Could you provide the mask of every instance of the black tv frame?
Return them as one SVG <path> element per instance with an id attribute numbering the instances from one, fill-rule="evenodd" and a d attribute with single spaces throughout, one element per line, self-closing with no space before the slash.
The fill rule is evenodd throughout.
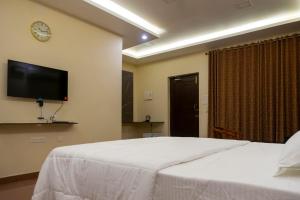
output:
<path id="1" fill-rule="evenodd" d="M 59 101 L 68 101 L 68 71 L 52 68 L 38 65 L 27 63 L 9 59 L 7 63 L 7 96 L 24 98 L 39 99 L 56 100 Z M 29 94 L 25 95 L 18 95 L 17 92 L 13 92 L 13 89 L 11 88 L 10 77 L 11 76 L 10 71 L 11 70 L 10 68 L 13 63 L 14 63 L 26 66 L 35 68 L 41 71 L 63 73 L 62 77 L 63 76 L 65 76 L 65 79 L 63 95 L 60 96 L 62 97 L 51 97 L 51 95 L 47 96 L 34 96 Z"/>

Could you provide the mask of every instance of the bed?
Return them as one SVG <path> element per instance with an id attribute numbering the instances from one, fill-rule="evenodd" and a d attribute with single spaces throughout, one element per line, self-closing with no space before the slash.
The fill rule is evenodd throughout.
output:
<path id="1" fill-rule="evenodd" d="M 274 177 L 274 173 L 276 175 L 278 158 L 284 145 L 282 144 L 250 143 L 249 144 L 217 153 L 207 157 L 183 164 L 170 167 L 159 172 L 157 178 L 155 189 L 154 200 L 194 200 L 198 199 L 205 200 L 295 200 L 300 200 L 300 173 L 291 172 L 279 177 Z"/>
<path id="2" fill-rule="evenodd" d="M 270 144 L 252 143 L 248 141 L 199 138 L 158 137 L 158 138 L 137 139 L 95 143 L 56 148 L 49 154 L 42 167 L 32 199 L 37 200 L 170 200 L 199 200 L 225 200 L 229 199 L 248 200 L 263 199 L 300 200 L 300 177 L 296 175 L 281 177 L 273 177 L 276 166 L 276 160 L 281 150 L 282 146 L 278 144 Z"/>

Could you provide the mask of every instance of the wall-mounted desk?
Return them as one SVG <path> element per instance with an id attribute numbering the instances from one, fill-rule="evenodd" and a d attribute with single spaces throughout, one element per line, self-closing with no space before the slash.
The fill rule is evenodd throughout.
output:
<path id="1" fill-rule="evenodd" d="M 127 125 L 130 126 L 145 125 L 150 126 L 151 130 L 151 134 L 152 133 L 153 125 L 160 125 L 164 124 L 164 122 L 154 121 L 147 122 L 143 121 L 145 122 L 123 122 L 122 125 L 125 126 Z"/>
<path id="2" fill-rule="evenodd" d="M 66 125 L 74 125 L 79 123 L 75 122 L 61 121 L 57 121 L 55 122 L 0 122 L 0 126 L 3 125 L 59 125 L 57 124 Z"/>

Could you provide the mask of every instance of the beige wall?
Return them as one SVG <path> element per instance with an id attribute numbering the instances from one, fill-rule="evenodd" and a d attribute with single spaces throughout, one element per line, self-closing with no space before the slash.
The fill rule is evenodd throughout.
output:
<path id="1" fill-rule="evenodd" d="M 134 73 L 135 79 L 135 92 L 134 96 L 135 102 L 135 108 L 134 117 L 136 121 L 141 121 L 145 120 L 145 115 L 150 114 L 152 118 L 152 121 L 163 121 L 165 122 L 163 126 L 157 126 L 152 130 L 155 132 L 161 132 L 165 135 L 169 135 L 169 82 L 168 78 L 172 76 L 193 73 L 199 73 L 199 127 L 199 133 L 201 137 L 207 137 L 207 105 L 205 105 L 205 99 L 207 99 L 208 91 L 208 57 L 203 53 L 198 53 L 177 58 L 162 61 L 139 66 L 132 66 L 128 67 L 128 64 L 123 65 L 123 69 L 131 69 Z M 149 132 L 149 128 L 140 126 L 136 128 L 128 127 L 123 128 L 123 134 L 127 136 L 127 138 L 141 136 L 143 132 Z M 153 101 L 144 101 L 144 90 L 149 90 L 153 92 Z"/>
<path id="2" fill-rule="evenodd" d="M 145 115 L 150 114 L 153 121 L 163 121 L 166 123 L 162 126 L 158 126 L 154 128 L 154 132 L 161 132 L 165 135 L 169 135 L 169 92 L 168 77 L 172 76 L 197 72 L 199 73 L 199 125 L 200 137 L 207 137 L 208 109 L 208 105 L 204 102 L 208 101 L 208 56 L 203 53 L 194 54 L 157 62 L 135 66 L 127 64 L 123 64 L 123 69 L 129 69 L 134 72 L 135 80 L 135 106 L 134 117 L 136 121 L 142 121 L 145 119 Z M 130 126 L 122 129 L 127 138 L 137 137 L 141 137 L 143 132 L 150 131 L 145 127 L 134 128 Z M 153 101 L 143 101 L 143 95 L 145 90 L 149 90 L 153 91 Z M 259 38 L 262 40 L 279 37 L 283 35 L 276 35 L 266 38 Z M 257 42 L 257 40 L 253 40 L 251 41 L 245 42 L 238 44 L 241 45 L 247 43 Z M 233 44 L 227 47 L 233 46 Z M 293 34 L 292 32 L 288 34 Z"/>
<path id="3" fill-rule="evenodd" d="M 36 122 L 39 112 L 37 104 L 31 99 L 12 98 L 6 96 L 6 83 L 7 59 L 12 59 L 62 69 L 69 71 L 69 100 L 58 114 L 58 119 L 75 121 L 80 123 L 74 126 L 52 125 L 35 126 L 31 125 L 20 125 L 0 126 L 0 177 L 38 171 L 42 162 L 50 150 L 57 146 L 89 142 L 117 139 L 121 139 L 121 75 L 122 59 L 121 55 L 122 43 L 121 38 L 84 22 L 43 6 L 27 0 L 0 0 L 0 91 L 0 122 Z M 30 24 L 37 20 L 42 20 L 49 25 L 54 35 L 47 43 L 42 43 L 35 40 L 30 33 Z M 45 107 L 45 115 L 49 116 L 59 106 L 58 102 L 51 102 L 47 101 Z M 40 137 L 45 138 L 45 143 L 32 143 L 32 140 Z"/>
<path id="4" fill-rule="evenodd" d="M 146 114 L 150 114 L 153 121 L 164 121 L 165 123 L 161 130 L 165 135 L 169 135 L 169 82 L 168 77 L 198 72 L 199 74 L 199 133 L 201 137 L 207 137 L 207 105 L 204 105 L 202 101 L 208 94 L 208 58 L 203 52 L 182 57 L 153 63 L 137 67 L 136 75 L 137 73 L 137 109 L 138 111 L 137 120 L 144 120 Z M 149 90 L 153 92 L 153 101 L 144 101 L 143 95 L 145 90 Z M 159 131 L 159 127 L 157 129 L 153 131 Z"/>
<path id="5" fill-rule="evenodd" d="M 127 123 L 122 125 L 122 137 L 123 139 L 127 139 L 138 138 L 143 137 L 143 133 L 147 133 L 151 131 L 151 127 L 149 125 L 145 124 L 133 124 Z M 138 119 L 139 112 L 138 111 L 138 98 L 139 94 L 137 90 L 139 85 L 137 71 L 140 68 L 132 64 L 127 63 L 123 63 L 123 70 L 132 72 L 133 74 L 133 80 L 134 84 L 133 93 L 134 98 L 133 115 L 133 120 L 136 121 L 144 121 L 144 118 L 140 119 Z M 154 130 L 157 131 L 162 132 L 161 127 L 154 127 Z"/>

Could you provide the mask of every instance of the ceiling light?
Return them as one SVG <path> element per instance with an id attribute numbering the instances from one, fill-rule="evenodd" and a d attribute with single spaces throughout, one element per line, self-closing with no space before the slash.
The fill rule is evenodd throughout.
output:
<path id="1" fill-rule="evenodd" d="M 141 38 L 144 40 L 147 40 L 148 38 L 149 37 L 145 34 L 143 34 Z"/>
<path id="2" fill-rule="evenodd" d="M 94 6 L 111 14 L 125 21 L 142 29 L 158 37 L 160 35 L 165 32 L 164 30 L 152 24 L 141 17 L 135 14 L 114 2 L 110 0 L 83 0 L 86 2 Z"/>
<path id="3" fill-rule="evenodd" d="M 123 54 L 134 58 L 138 59 L 154 55 L 171 51 L 188 47 L 201 44 L 218 40 L 247 33 L 256 31 L 284 24 L 294 22 L 300 20 L 300 10 L 299 12 L 275 16 L 261 20 L 227 29 L 211 33 L 190 38 L 186 38 L 178 41 L 162 45 L 153 46 L 144 50 L 136 51 L 132 49 L 127 49 L 123 50 Z"/>

